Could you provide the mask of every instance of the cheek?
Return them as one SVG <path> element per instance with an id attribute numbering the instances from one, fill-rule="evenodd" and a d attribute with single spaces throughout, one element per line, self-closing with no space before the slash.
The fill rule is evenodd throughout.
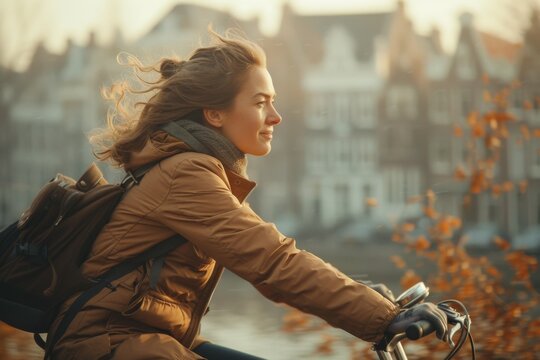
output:
<path id="1" fill-rule="evenodd" d="M 246 140 L 255 138 L 258 134 L 261 129 L 261 115 L 257 109 L 250 109 L 244 111 L 235 119 L 236 125 L 237 134 L 242 138 Z"/>

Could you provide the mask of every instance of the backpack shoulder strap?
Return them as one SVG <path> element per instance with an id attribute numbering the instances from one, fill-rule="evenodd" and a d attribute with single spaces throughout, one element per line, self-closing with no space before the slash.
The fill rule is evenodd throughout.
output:
<path id="1" fill-rule="evenodd" d="M 160 160 L 148 163 L 132 171 L 126 171 L 126 175 L 120 183 L 121 186 L 127 189 L 133 184 L 139 184 L 139 183 L 147 172 L 160 162 Z"/>
<path id="2" fill-rule="evenodd" d="M 72 304 L 66 312 L 50 341 L 47 338 L 47 343 L 45 357 L 46 360 L 50 358 L 52 350 L 57 341 L 61 338 L 76 315 L 89 300 L 100 292 L 103 288 L 112 286 L 111 282 L 129 273 L 146 262 L 148 260 L 154 258 L 158 258 L 163 256 L 175 248 L 187 242 L 187 241 L 182 235 L 176 235 L 163 241 L 144 252 L 115 266 L 97 280 L 96 284 L 81 294 Z"/>

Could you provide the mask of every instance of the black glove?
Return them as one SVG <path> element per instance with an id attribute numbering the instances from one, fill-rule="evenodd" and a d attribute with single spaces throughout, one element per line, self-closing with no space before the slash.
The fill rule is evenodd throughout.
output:
<path id="1" fill-rule="evenodd" d="M 427 302 L 416 305 L 399 313 L 387 328 L 386 332 L 392 334 L 404 333 L 408 326 L 419 320 L 425 320 L 431 323 L 435 330 L 438 338 L 447 342 L 448 324 L 447 314 L 441 310 L 435 305 L 432 303 Z"/>
<path id="2" fill-rule="evenodd" d="M 393 302 L 395 301 L 395 298 L 391 290 L 385 285 L 381 283 L 374 284 L 374 283 L 370 281 L 366 281 L 362 280 L 360 282 L 366 285 L 380 294 L 384 297 Z"/>

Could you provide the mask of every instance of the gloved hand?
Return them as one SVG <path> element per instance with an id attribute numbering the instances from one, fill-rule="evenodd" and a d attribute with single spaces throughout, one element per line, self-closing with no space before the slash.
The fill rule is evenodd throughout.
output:
<path id="1" fill-rule="evenodd" d="M 395 301 L 395 298 L 391 290 L 384 284 L 380 283 L 374 284 L 374 283 L 370 281 L 366 281 L 362 280 L 360 282 L 366 285 L 380 294 L 389 300 L 393 302 Z"/>
<path id="2" fill-rule="evenodd" d="M 386 332 L 392 334 L 404 333 L 408 326 L 419 320 L 425 320 L 431 323 L 435 329 L 437 337 L 442 340 L 447 341 L 448 327 L 448 321 L 446 313 L 439 309 L 434 303 L 426 302 L 414 306 L 399 313 L 387 328 Z"/>

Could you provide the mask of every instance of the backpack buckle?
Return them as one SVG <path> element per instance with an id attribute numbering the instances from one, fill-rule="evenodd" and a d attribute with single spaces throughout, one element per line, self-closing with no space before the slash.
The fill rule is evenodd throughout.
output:
<path id="1" fill-rule="evenodd" d="M 124 186 L 125 185 L 130 181 L 137 185 L 140 183 L 131 171 L 126 171 L 126 175 L 122 181 L 121 181 L 120 185 Z"/>

